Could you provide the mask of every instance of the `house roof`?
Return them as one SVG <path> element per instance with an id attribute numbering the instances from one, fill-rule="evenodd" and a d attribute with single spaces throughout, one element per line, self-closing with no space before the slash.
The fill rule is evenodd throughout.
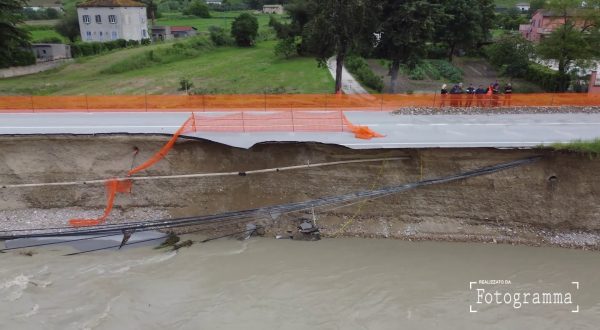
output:
<path id="1" fill-rule="evenodd" d="M 172 32 L 182 32 L 196 30 L 196 28 L 189 26 L 172 26 L 170 27 Z"/>
<path id="2" fill-rule="evenodd" d="M 88 0 L 76 6 L 78 7 L 147 7 L 143 3 L 132 0 Z"/>

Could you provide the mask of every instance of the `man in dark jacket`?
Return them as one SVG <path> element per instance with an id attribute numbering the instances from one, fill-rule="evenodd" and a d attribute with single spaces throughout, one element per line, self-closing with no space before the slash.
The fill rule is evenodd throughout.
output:
<path id="1" fill-rule="evenodd" d="M 466 95 L 466 100 L 465 107 L 471 107 L 474 94 L 475 94 L 475 89 L 472 84 L 469 84 L 469 88 L 468 86 L 466 90 L 467 97 Z"/>

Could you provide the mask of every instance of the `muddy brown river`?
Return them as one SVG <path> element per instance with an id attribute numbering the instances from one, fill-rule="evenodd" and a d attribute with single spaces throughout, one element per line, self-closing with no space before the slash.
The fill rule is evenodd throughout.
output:
<path id="1" fill-rule="evenodd" d="M 0 255 L 0 328 L 9 329 L 443 329 L 597 329 L 600 324 L 600 252 L 504 245 L 402 241 L 378 239 L 326 239 L 316 243 L 254 238 L 246 241 L 219 240 L 171 252 L 142 247 L 115 252 L 109 251 L 65 257 L 68 247 L 37 248 L 33 257 L 14 251 Z"/>

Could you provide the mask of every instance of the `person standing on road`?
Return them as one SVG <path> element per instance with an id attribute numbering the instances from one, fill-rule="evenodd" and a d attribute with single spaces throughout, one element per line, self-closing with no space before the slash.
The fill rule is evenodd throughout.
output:
<path id="1" fill-rule="evenodd" d="M 504 101 L 504 105 L 507 106 L 511 106 L 511 99 L 513 90 L 512 87 L 511 83 L 510 82 L 505 86 L 504 91 L 505 96 Z"/>
<path id="2" fill-rule="evenodd" d="M 446 99 L 448 93 L 447 86 L 446 84 L 443 84 L 441 88 L 440 94 L 441 99 L 440 103 L 440 107 L 445 107 Z"/>
<path id="3" fill-rule="evenodd" d="M 469 84 L 469 88 L 468 86 L 466 90 L 467 97 L 466 95 L 466 100 L 465 107 L 471 107 L 472 105 L 473 96 L 475 93 L 475 89 L 472 84 Z"/>
<path id="4" fill-rule="evenodd" d="M 476 97 L 477 101 L 477 107 L 484 107 L 484 103 L 483 100 L 485 93 L 486 95 L 486 90 L 484 89 L 482 85 L 479 85 L 475 92 Z"/>

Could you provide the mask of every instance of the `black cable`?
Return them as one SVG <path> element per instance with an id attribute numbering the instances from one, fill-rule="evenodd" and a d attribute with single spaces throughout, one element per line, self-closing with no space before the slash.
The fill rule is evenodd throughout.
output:
<path id="1" fill-rule="evenodd" d="M 111 231 L 133 229 L 137 231 L 180 227 L 240 219 L 264 216 L 271 216 L 298 211 L 334 204 L 339 204 L 358 199 L 373 199 L 423 186 L 445 183 L 467 178 L 489 174 L 511 168 L 528 164 L 539 160 L 541 156 L 534 156 L 518 160 L 477 169 L 445 177 L 420 181 L 413 183 L 382 188 L 375 190 L 355 192 L 343 195 L 329 196 L 307 201 L 291 203 L 239 211 L 227 212 L 219 214 L 171 219 L 165 219 L 117 224 L 93 226 L 82 229 L 75 229 L 65 226 L 63 231 L 53 232 L 31 233 L 31 231 L 48 231 L 43 228 L 31 230 L 29 234 L 24 234 L 0 236 L 0 239 L 9 239 L 29 237 L 68 236 L 86 234 L 97 234 L 106 233 Z"/>
<path id="2" fill-rule="evenodd" d="M 118 248 L 122 246 L 132 245 L 167 238 L 166 234 L 165 236 L 138 241 L 131 243 L 128 242 L 122 245 L 121 244 L 89 250 L 84 251 L 80 251 L 63 255 L 66 256 L 70 256 L 82 254 L 115 248 Z M 262 226 L 257 226 L 257 228 L 247 230 L 240 232 L 233 233 L 226 235 L 204 240 L 200 242 L 203 243 L 221 238 L 232 236 L 237 234 L 244 233 L 250 231 L 254 231 L 259 228 L 262 228 Z M 185 234 L 196 233 L 202 230 L 196 231 L 191 231 Z"/>

